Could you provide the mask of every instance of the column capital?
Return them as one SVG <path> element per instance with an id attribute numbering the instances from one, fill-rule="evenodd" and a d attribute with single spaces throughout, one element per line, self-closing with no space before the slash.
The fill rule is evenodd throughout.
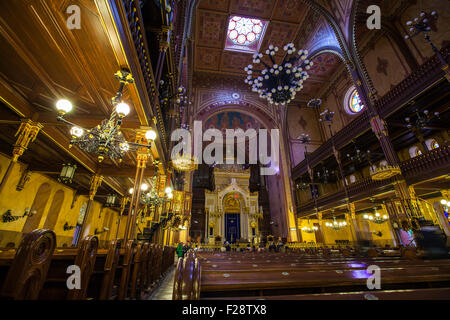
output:
<path id="1" fill-rule="evenodd" d="M 22 155 L 27 148 L 30 142 L 33 142 L 36 138 L 36 137 L 39 132 L 44 126 L 38 122 L 35 122 L 29 119 L 22 119 L 18 130 L 15 135 L 17 138 L 16 142 L 14 145 L 13 153 L 13 157 L 12 161 L 17 163 L 18 158 Z"/>

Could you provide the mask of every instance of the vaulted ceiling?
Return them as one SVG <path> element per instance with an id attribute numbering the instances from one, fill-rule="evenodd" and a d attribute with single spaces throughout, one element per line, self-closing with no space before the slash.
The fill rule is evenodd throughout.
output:
<path id="1" fill-rule="evenodd" d="M 237 15 L 269 21 L 259 51 L 264 54 L 270 44 L 277 46 L 281 49 L 287 43 L 294 43 L 297 48 L 312 50 L 325 47 L 339 47 L 332 31 L 325 19 L 301 0 L 201 0 L 196 11 L 195 26 L 194 73 L 200 75 L 207 73 L 213 73 L 218 77 L 224 77 L 235 76 L 237 81 L 242 78 L 242 87 L 245 88 L 244 79 L 245 72 L 244 68 L 252 62 L 252 53 L 246 53 L 226 50 L 225 45 L 227 34 L 228 22 L 231 16 Z M 306 101 L 317 95 L 319 91 L 330 83 L 330 78 L 342 63 L 338 57 L 331 53 L 324 53 L 314 58 L 314 67 L 309 71 L 310 77 L 304 84 L 304 88 L 298 98 Z M 274 60 L 280 63 L 283 58 L 283 50 L 279 50 Z"/>

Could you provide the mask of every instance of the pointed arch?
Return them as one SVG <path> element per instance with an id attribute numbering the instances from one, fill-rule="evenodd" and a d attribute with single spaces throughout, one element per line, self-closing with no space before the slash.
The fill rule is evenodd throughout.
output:
<path id="1" fill-rule="evenodd" d="M 31 207 L 30 212 L 32 215 L 27 217 L 27 219 L 23 227 L 22 232 L 24 233 L 28 233 L 38 228 L 41 219 L 43 214 L 51 192 L 51 187 L 49 183 L 42 183 L 37 192 Z"/>
<path id="2" fill-rule="evenodd" d="M 44 224 L 44 228 L 54 230 L 57 222 L 58 217 L 60 213 L 62 205 L 64 201 L 64 191 L 61 189 L 57 191 L 53 197 L 52 203 L 49 210 L 46 220 Z"/>

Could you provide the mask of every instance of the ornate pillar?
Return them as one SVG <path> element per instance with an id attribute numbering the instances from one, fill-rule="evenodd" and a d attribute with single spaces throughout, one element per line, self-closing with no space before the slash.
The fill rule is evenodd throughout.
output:
<path id="1" fill-rule="evenodd" d="M 86 212 L 84 216 L 82 226 L 80 232 L 76 241 L 76 245 L 78 245 L 80 238 L 83 238 L 89 235 L 90 223 L 88 226 L 88 222 L 90 218 L 91 212 L 92 203 L 97 192 L 98 188 L 101 184 L 104 177 L 98 174 L 96 174 L 91 177 L 90 185 L 89 198 L 86 209 Z"/>
<path id="2" fill-rule="evenodd" d="M 22 119 L 18 130 L 15 135 L 17 138 L 16 142 L 13 147 L 13 156 L 4 175 L 0 184 L 0 194 L 6 184 L 14 166 L 18 159 L 24 152 L 27 148 L 30 142 L 33 142 L 36 138 L 38 133 L 42 129 L 43 125 L 37 122 L 33 122 L 32 120 L 28 119 Z"/>
<path id="3" fill-rule="evenodd" d="M 397 246 L 402 243 L 401 242 L 399 238 L 397 233 L 392 224 L 393 222 L 393 220 L 385 204 L 382 204 L 382 209 L 389 217 L 389 221 L 387 222 L 389 226 L 389 229 L 391 233 L 392 239 L 393 237 L 394 246 Z"/>

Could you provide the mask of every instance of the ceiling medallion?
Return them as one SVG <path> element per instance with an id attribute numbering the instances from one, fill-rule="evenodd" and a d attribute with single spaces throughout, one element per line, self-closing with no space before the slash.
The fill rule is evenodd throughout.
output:
<path id="1" fill-rule="evenodd" d="M 123 90 L 126 85 L 134 82 L 131 74 L 127 69 L 122 69 L 115 74 L 116 79 L 120 82 L 120 86 L 116 96 L 112 98 L 111 103 L 114 107 L 109 119 L 104 119 L 100 124 L 93 128 L 89 129 L 85 129 L 63 118 L 66 113 L 72 111 L 72 105 L 70 101 L 62 99 L 57 102 L 56 107 L 59 113 L 57 120 L 72 126 L 70 132 L 72 137 L 69 147 L 76 145 L 81 149 L 87 152 L 97 154 L 98 161 L 102 162 L 106 156 L 111 159 L 118 159 L 120 163 L 125 153 L 131 150 L 136 150 L 140 147 L 144 147 L 151 148 L 151 142 L 156 139 L 156 132 L 152 130 L 146 131 L 145 136 L 149 144 L 141 144 L 126 141 L 120 129 L 123 118 L 129 114 L 130 108 L 128 104 L 122 101 Z"/>
<path id="2" fill-rule="evenodd" d="M 263 69 L 257 69 L 251 64 L 244 69 L 248 75 L 244 82 L 251 85 L 253 92 L 259 93 L 260 98 L 264 98 L 270 103 L 277 105 L 283 105 L 288 104 L 303 87 L 303 83 L 309 76 L 306 70 L 309 70 L 314 62 L 307 60 L 308 50 L 301 50 L 297 51 L 293 43 L 288 43 L 283 49 L 286 53 L 282 62 L 280 65 L 276 64 L 274 57 L 279 48 L 270 45 L 266 53 L 272 64 L 272 66 L 263 61 L 263 53 L 257 53 L 253 55 L 253 63 L 262 65 Z"/>

